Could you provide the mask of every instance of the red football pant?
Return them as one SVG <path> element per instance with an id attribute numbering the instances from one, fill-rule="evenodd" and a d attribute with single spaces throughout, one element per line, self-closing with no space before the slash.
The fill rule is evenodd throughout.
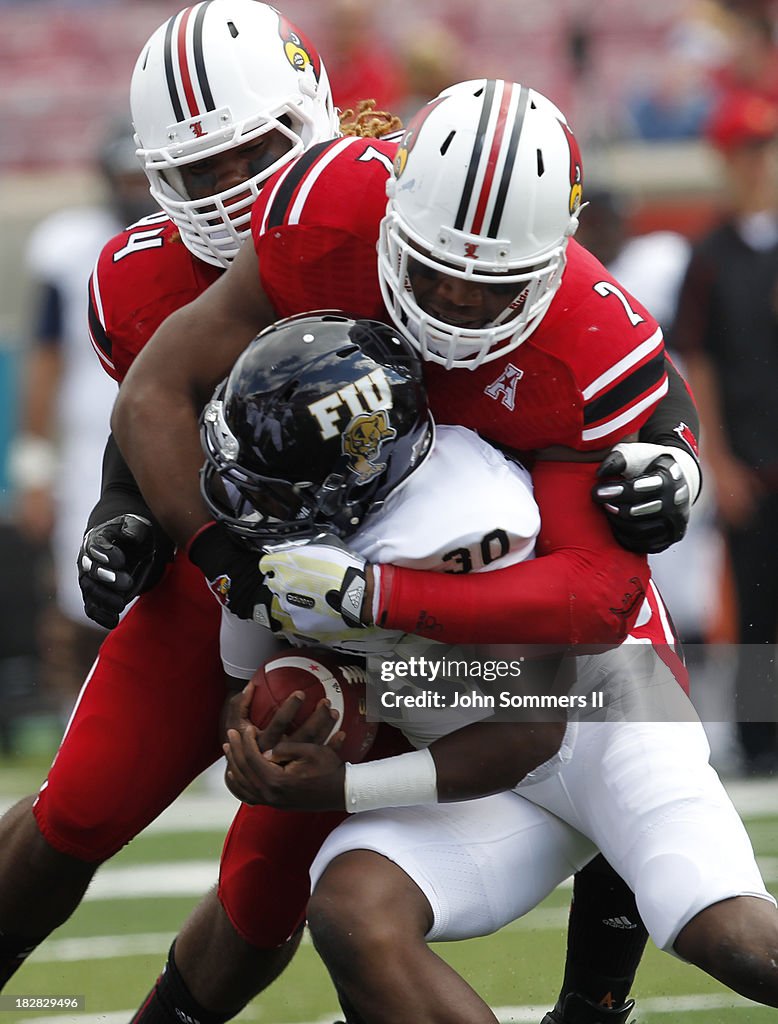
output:
<path id="1" fill-rule="evenodd" d="M 42 836 L 57 850 L 86 861 L 102 861 L 112 856 L 169 806 L 193 779 L 222 755 L 218 724 L 226 693 L 219 651 L 220 607 L 208 589 L 200 571 L 180 554 L 157 586 L 141 596 L 116 629 L 108 635 L 80 695 L 59 750 L 33 809 Z"/>

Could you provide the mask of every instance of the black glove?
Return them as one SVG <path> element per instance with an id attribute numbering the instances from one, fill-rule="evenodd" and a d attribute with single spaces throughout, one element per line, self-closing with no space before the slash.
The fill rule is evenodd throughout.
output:
<path id="1" fill-rule="evenodd" d="M 649 554 L 661 552 L 683 538 L 687 530 L 692 501 L 689 484 L 679 462 L 670 454 L 661 454 L 648 463 L 637 475 L 633 475 L 623 452 L 617 449 L 607 456 L 596 473 L 603 482 L 596 484 L 592 492 L 593 500 L 603 507 L 616 540 L 626 549 L 638 553 Z"/>
<path id="2" fill-rule="evenodd" d="M 133 514 L 123 514 L 89 530 L 84 537 L 78 555 L 78 576 L 86 614 L 97 623 L 111 630 L 118 624 L 120 614 L 131 600 L 158 580 L 164 567 L 164 561 L 156 566 L 155 577 L 152 581 L 156 549 L 154 528 L 147 518 Z"/>
<path id="3" fill-rule="evenodd" d="M 200 530 L 189 544 L 188 551 L 189 558 L 204 574 L 210 588 L 216 597 L 225 607 L 239 618 L 251 620 L 275 631 L 281 626 L 269 615 L 273 596 L 265 584 L 265 578 L 259 569 L 260 554 L 250 549 L 232 536 L 223 524 L 212 522 Z"/>

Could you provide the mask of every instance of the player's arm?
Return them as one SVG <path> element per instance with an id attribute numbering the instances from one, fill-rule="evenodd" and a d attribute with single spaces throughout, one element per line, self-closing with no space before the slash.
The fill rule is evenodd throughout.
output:
<path id="1" fill-rule="evenodd" d="M 274 320 L 273 310 L 259 283 L 257 260 L 253 245 L 247 243 L 227 271 L 197 299 L 173 313 L 160 326 L 134 362 L 121 387 L 112 418 L 112 427 L 120 448 L 149 505 L 168 534 L 182 546 L 210 519 L 199 492 L 199 471 L 202 461 L 197 415 L 218 382 L 226 376 L 239 353 L 259 331 Z"/>
<path id="2" fill-rule="evenodd" d="M 294 606 L 305 606 L 307 618 L 317 614 L 321 628 L 314 630 L 309 621 L 307 633 L 326 640 L 328 631 L 371 624 L 450 643 L 605 644 L 622 642 L 638 615 L 650 574 L 646 557 L 626 550 L 615 541 L 605 518 L 590 497 L 597 463 L 548 461 L 537 462 L 533 471 L 535 498 L 540 510 L 541 528 L 537 548 L 539 558 L 486 573 L 438 573 L 388 565 L 368 566 L 362 558 L 332 540 L 266 553 L 260 564 L 268 586 L 294 620 Z M 291 603 L 282 600 L 289 594 L 297 595 Z"/>

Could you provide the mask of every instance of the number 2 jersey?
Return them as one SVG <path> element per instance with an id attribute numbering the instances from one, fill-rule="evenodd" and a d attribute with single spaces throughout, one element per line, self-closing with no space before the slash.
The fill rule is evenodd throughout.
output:
<path id="1" fill-rule="evenodd" d="M 517 349 L 472 371 L 424 364 L 430 405 L 438 422 L 463 424 L 494 443 L 524 454 L 549 449 L 565 461 L 538 460 L 532 470 L 542 523 L 537 553 L 548 556 L 495 574 L 449 577 L 397 568 L 383 571 L 379 624 L 450 642 L 619 642 L 627 636 L 646 595 L 649 577 L 646 559 L 623 550 L 614 542 L 603 513 L 590 501 L 596 463 L 580 461 L 639 430 L 667 389 L 662 332 L 653 317 L 582 247 L 571 241 L 563 280 L 547 314 L 533 334 Z M 377 277 L 376 246 L 396 144 L 388 141 L 344 138 L 315 146 L 267 182 L 252 212 L 252 235 L 259 262 L 260 280 L 278 315 L 286 316 L 315 309 L 340 308 L 353 315 L 387 320 Z"/>

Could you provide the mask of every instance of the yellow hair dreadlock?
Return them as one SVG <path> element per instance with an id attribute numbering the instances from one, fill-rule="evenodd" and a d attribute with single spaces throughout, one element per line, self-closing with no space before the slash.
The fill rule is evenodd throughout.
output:
<path id="1" fill-rule="evenodd" d="M 372 99 L 363 99 L 358 103 L 356 111 L 352 108 L 346 109 L 340 113 L 340 123 L 341 131 L 344 136 L 354 136 L 364 138 L 380 138 L 388 134 L 401 130 L 403 126 L 400 118 L 385 111 L 376 110 L 376 101 Z"/>

